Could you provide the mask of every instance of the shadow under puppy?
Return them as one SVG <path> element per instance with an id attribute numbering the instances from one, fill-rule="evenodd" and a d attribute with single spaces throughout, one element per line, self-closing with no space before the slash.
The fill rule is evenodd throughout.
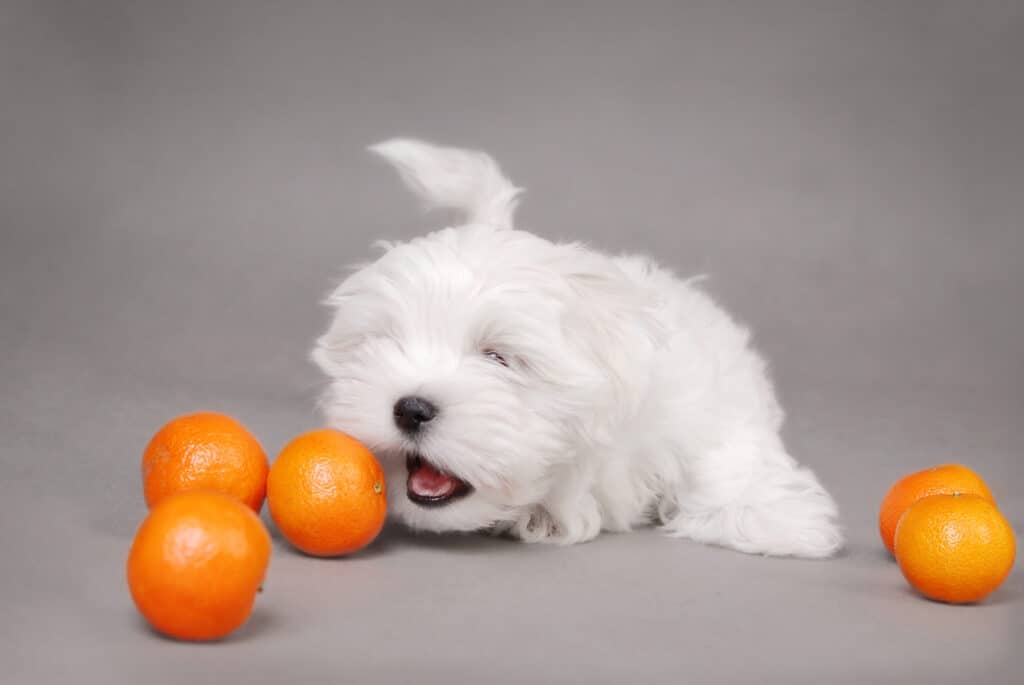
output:
<path id="1" fill-rule="evenodd" d="M 783 416 L 761 358 L 749 345 L 749 333 L 698 288 L 643 257 L 605 255 L 577 243 L 558 244 L 512 227 L 518 192 L 487 154 L 396 138 L 370 148 L 398 169 L 407 186 L 430 206 L 460 211 L 466 222 L 404 243 L 383 243 L 384 256 L 350 274 L 327 299 L 336 312 L 328 331 L 318 340 L 311 356 L 332 380 L 323 402 L 329 423 L 366 443 L 380 458 L 392 487 L 391 512 L 413 528 L 440 531 L 492 530 L 527 540 L 572 544 L 653 521 L 669 534 L 752 553 L 824 558 L 842 546 L 835 503 L 813 474 L 789 456 L 779 436 Z M 394 493 L 394 484 L 404 482 L 406 493 Z"/>

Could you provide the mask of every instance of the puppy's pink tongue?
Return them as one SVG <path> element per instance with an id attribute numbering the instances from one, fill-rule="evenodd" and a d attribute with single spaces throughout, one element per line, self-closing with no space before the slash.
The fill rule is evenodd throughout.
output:
<path id="1" fill-rule="evenodd" d="M 409 475 L 408 488 L 418 495 L 426 497 L 444 497 L 454 493 L 458 486 L 458 480 L 438 470 L 424 461 Z"/>

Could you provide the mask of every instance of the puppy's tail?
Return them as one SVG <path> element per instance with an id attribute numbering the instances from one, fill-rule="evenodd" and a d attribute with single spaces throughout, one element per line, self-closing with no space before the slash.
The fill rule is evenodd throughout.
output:
<path id="1" fill-rule="evenodd" d="M 406 185 L 430 208 L 454 209 L 464 214 L 469 222 L 489 224 L 502 228 L 511 228 L 514 212 L 521 189 L 516 187 L 503 175 L 496 162 L 487 154 L 477 151 L 437 146 L 414 139 L 395 138 L 370 146 L 370 150 L 396 167 Z"/>

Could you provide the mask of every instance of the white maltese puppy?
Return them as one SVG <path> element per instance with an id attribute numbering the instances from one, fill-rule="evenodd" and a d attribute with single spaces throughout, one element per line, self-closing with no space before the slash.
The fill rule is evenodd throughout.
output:
<path id="1" fill-rule="evenodd" d="M 391 487 L 391 512 L 413 528 L 437 531 L 490 530 L 527 540 L 572 544 L 654 521 L 671 535 L 759 554 L 826 558 L 842 546 L 834 502 L 812 473 L 789 456 L 779 436 L 783 416 L 762 360 L 749 344 L 749 333 L 700 290 L 643 257 L 610 257 L 577 243 L 558 244 L 512 227 L 518 192 L 487 154 L 396 138 L 370 148 L 397 168 L 406 184 L 430 206 L 457 210 L 465 222 L 401 244 L 383 243 L 384 256 L 349 275 L 327 300 L 336 311 L 328 331 L 318 340 L 312 357 L 332 381 L 323 402 L 329 423 L 366 443 L 381 458 Z"/>

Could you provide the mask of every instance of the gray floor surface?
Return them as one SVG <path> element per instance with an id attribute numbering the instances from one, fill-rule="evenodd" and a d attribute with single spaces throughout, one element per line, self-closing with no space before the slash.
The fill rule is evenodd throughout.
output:
<path id="1" fill-rule="evenodd" d="M 878 502 L 896 477 L 931 464 L 962 460 L 985 476 L 1019 535 L 1024 525 L 1024 366 L 1020 359 L 1024 329 L 1024 5 L 1015 2 L 779 3 L 257 3 L 5 2 L 0 14 L 0 681 L 15 683 L 567 682 L 1020 683 L 1024 669 L 1024 573 L 1019 565 L 1000 591 L 978 606 L 952 607 L 919 599 L 883 552 L 875 530 Z M 418 536 L 390 527 L 373 547 L 347 560 L 309 560 L 277 539 L 265 590 L 248 625 L 222 644 L 189 646 L 158 637 L 137 617 L 122 578 L 128 544 L 144 513 L 138 461 L 151 432 L 175 414 L 203 408 L 232 412 L 252 428 L 272 456 L 293 435 L 320 424 L 314 403 L 323 382 L 305 357 L 328 315 L 317 303 L 348 263 L 365 259 L 376 238 L 409 238 L 441 220 L 419 215 L 390 172 L 363 155 L 363 146 L 398 133 L 487 148 L 527 191 L 520 224 L 550 238 L 581 238 L 607 250 L 651 253 L 682 274 L 710 273 L 709 289 L 755 330 L 789 412 L 786 440 L 837 496 L 850 543 L 842 557 L 822 562 L 756 558 L 638 531 L 564 549 L 477 537 Z"/>

